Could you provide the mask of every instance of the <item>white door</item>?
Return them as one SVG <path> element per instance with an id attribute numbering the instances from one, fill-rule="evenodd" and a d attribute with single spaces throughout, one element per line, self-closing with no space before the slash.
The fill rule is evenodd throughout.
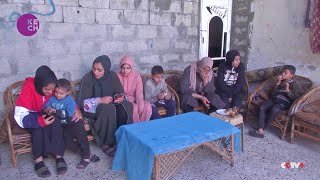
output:
<path id="1" fill-rule="evenodd" d="M 201 0 L 201 8 L 200 31 L 200 46 L 199 53 L 200 59 L 207 56 L 210 57 L 214 60 L 224 60 L 226 52 L 230 49 L 230 38 L 231 20 L 232 4 L 232 0 Z"/>

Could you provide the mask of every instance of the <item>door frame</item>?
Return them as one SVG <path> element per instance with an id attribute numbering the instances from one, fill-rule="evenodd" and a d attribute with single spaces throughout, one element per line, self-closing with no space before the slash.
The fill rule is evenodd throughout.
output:
<path id="1" fill-rule="evenodd" d="M 200 58 L 208 56 L 209 36 L 209 24 L 211 19 L 208 20 L 210 21 L 204 22 L 203 11 L 208 11 L 205 6 L 208 4 L 203 2 L 206 1 L 211 1 L 209 0 L 201 0 L 200 3 L 200 11 L 199 16 L 200 14 L 199 39 L 199 60 Z M 229 51 L 230 47 L 231 22 L 232 16 L 232 8 L 233 0 L 210 0 L 213 1 L 227 1 L 227 6 L 228 12 L 226 13 L 227 17 L 226 22 L 227 20 L 227 26 L 223 26 L 222 41 L 223 43 L 225 38 L 224 36 L 224 32 L 227 32 L 226 51 L 227 52 Z M 214 58 L 211 59 L 215 60 L 222 60 L 226 58 L 224 57 L 218 57 Z M 223 47 L 222 45 L 221 51 L 223 52 Z"/>

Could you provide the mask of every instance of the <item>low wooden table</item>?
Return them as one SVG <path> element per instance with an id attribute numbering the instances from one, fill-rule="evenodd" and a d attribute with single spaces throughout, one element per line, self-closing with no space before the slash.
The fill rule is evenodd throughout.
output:
<path id="1" fill-rule="evenodd" d="M 121 126 L 116 132 L 116 136 L 118 147 L 113 163 L 113 170 L 127 170 L 128 179 L 157 179 L 168 179 L 185 159 L 195 150 L 199 147 L 205 146 L 222 156 L 226 160 L 230 162 L 233 167 L 234 163 L 234 152 L 240 152 L 240 130 L 237 128 L 216 118 L 197 112 L 190 112 L 174 116 L 153 121 Z"/>
<path id="2" fill-rule="evenodd" d="M 244 129 L 243 116 L 240 114 L 237 115 L 233 117 L 222 115 L 219 114 L 215 112 L 211 113 L 210 112 L 210 116 L 214 117 L 229 123 L 234 126 L 239 127 L 237 128 L 241 129 L 241 149 L 243 153 L 244 150 Z"/>

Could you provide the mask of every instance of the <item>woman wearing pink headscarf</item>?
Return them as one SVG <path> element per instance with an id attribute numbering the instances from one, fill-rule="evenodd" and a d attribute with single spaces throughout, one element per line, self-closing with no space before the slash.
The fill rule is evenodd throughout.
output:
<path id="1" fill-rule="evenodd" d="M 121 70 L 117 74 L 124 89 L 125 95 L 126 93 L 126 97 L 132 104 L 133 102 L 133 123 L 148 121 L 150 118 L 152 112 L 151 105 L 150 103 L 144 100 L 143 89 L 143 85 L 141 75 L 137 72 L 134 71 L 134 66 L 133 61 L 131 57 L 126 55 L 121 59 L 120 66 Z"/>

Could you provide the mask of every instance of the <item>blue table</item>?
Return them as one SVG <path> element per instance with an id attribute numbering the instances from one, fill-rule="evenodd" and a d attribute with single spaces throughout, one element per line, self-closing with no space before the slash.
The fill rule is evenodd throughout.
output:
<path id="1" fill-rule="evenodd" d="M 134 124 L 121 126 L 116 133 L 116 138 L 118 146 L 116 154 L 113 163 L 113 170 L 127 170 L 128 179 L 150 179 L 153 172 L 154 179 L 168 179 L 181 162 L 195 149 L 199 146 L 204 146 L 208 147 L 230 161 L 233 167 L 234 161 L 234 151 L 240 152 L 240 130 L 226 122 L 220 120 L 198 112 L 191 112 L 171 117 L 153 121 Z"/>

